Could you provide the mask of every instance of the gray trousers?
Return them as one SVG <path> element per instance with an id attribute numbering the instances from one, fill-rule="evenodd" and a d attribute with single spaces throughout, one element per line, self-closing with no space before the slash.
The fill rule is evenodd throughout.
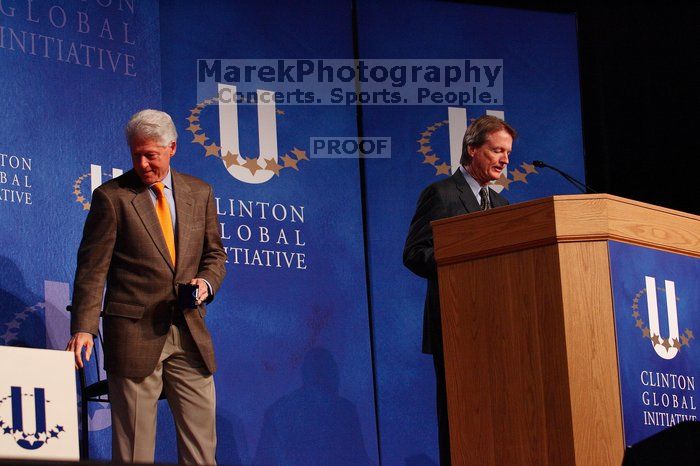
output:
<path id="1" fill-rule="evenodd" d="M 176 425 L 178 452 L 178 462 L 182 464 L 215 465 L 216 437 L 216 424 L 215 420 L 216 402 L 213 375 L 208 372 L 193 339 L 188 330 L 172 325 L 158 363 L 153 373 L 144 378 L 129 378 L 108 374 L 109 394 L 111 405 L 112 429 L 112 460 L 116 462 L 135 463 L 154 463 L 157 403 L 162 391 L 166 396 Z"/>

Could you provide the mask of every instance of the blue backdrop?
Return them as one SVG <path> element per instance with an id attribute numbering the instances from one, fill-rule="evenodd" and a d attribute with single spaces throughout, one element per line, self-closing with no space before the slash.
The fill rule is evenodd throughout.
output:
<path id="1" fill-rule="evenodd" d="M 576 192 L 571 186 L 552 172 L 535 172 L 531 166 L 521 164 L 537 159 L 546 160 L 582 180 L 584 172 L 579 100 L 575 24 L 574 16 L 490 8 L 446 2 L 383 2 L 359 1 L 358 5 L 359 55 L 364 57 L 429 58 L 467 57 L 503 59 L 504 104 L 496 106 L 466 106 L 467 119 L 475 118 L 490 110 L 504 111 L 506 120 L 520 132 L 511 154 L 506 187 L 500 192 L 512 203 L 550 195 Z M 426 283 L 402 266 L 402 253 L 405 237 L 420 192 L 425 186 L 446 176 L 444 164 L 450 164 L 448 105 L 415 107 L 385 106 L 363 106 L 362 128 L 365 136 L 388 136 L 392 138 L 392 156 L 390 160 L 364 160 L 371 301 L 373 318 L 379 421 L 383 460 L 387 464 L 432 464 L 436 455 L 437 427 L 435 409 L 434 371 L 431 356 L 421 354 L 421 332 Z M 460 136 L 465 132 L 463 128 L 453 128 Z"/>
<path id="2" fill-rule="evenodd" d="M 278 155 L 269 181 L 245 182 L 258 168 L 242 164 L 264 155 L 257 134 L 272 135 L 253 105 L 238 105 L 239 160 L 228 155 L 223 141 L 233 126 L 220 126 L 216 95 L 198 95 L 197 59 L 323 58 L 432 59 L 494 59 L 503 61 L 503 104 L 461 107 L 468 120 L 489 111 L 501 112 L 519 131 L 508 174 L 497 186 L 513 202 L 572 191 L 571 187 L 551 173 L 540 173 L 525 162 L 542 158 L 583 179 L 575 22 L 573 16 L 490 8 L 435 1 L 384 2 L 312 1 L 301 6 L 269 1 L 245 2 L 128 1 L 90 2 L 52 0 L 48 3 L 3 1 L 0 18 L 0 102 L 5 110 L 0 138 L 0 343 L 63 349 L 68 338 L 68 314 L 77 249 L 93 186 L 130 167 L 121 129 L 131 114 L 145 107 L 161 108 L 173 115 L 180 137 L 173 167 L 212 183 L 218 200 L 222 238 L 229 251 L 228 277 L 207 316 L 217 350 L 218 456 L 220 464 L 379 464 L 430 464 L 437 463 L 433 362 L 419 351 L 424 283 L 401 265 L 403 241 L 420 189 L 450 172 L 449 133 L 465 131 L 449 125 L 448 106 L 365 106 L 359 120 L 355 106 L 279 105 L 274 110 Z M 358 136 L 391 137 L 391 158 L 372 160 L 312 158 L 309 154 L 310 137 Z M 93 458 L 109 458 L 109 405 L 91 406 L 91 451 Z M 157 461 L 176 461 L 175 434 L 164 402 L 159 417 Z"/>

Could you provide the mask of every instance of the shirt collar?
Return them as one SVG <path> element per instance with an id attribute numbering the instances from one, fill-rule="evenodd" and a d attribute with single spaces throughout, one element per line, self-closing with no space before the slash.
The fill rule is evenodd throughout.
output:
<path id="1" fill-rule="evenodd" d="M 479 183 L 471 176 L 464 166 L 460 164 L 459 169 L 463 175 L 465 179 L 472 191 L 474 195 L 477 199 L 480 199 L 480 193 L 481 187 Z"/>
<path id="2" fill-rule="evenodd" d="M 161 181 L 163 183 L 164 187 L 172 191 L 172 173 L 170 169 L 168 169 L 168 173 L 166 175 Z M 149 187 L 150 188 L 156 183 L 152 183 Z"/>

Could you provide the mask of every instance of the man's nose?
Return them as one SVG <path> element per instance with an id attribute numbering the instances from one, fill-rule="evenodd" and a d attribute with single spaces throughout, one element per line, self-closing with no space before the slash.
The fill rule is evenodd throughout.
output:
<path id="1" fill-rule="evenodd" d="M 502 163 L 507 164 L 509 163 L 509 155 L 508 153 L 504 153 L 501 159 Z"/>

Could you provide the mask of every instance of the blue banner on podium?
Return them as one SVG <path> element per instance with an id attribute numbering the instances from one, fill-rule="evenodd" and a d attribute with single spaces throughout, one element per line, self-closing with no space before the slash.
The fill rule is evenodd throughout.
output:
<path id="1" fill-rule="evenodd" d="M 610 241 L 609 250 L 614 304 L 625 444 L 632 445 L 662 430 L 687 420 L 697 420 L 698 408 L 696 382 L 700 377 L 700 350 L 695 339 L 695 331 L 700 328 L 700 284 L 700 259 Z"/>

